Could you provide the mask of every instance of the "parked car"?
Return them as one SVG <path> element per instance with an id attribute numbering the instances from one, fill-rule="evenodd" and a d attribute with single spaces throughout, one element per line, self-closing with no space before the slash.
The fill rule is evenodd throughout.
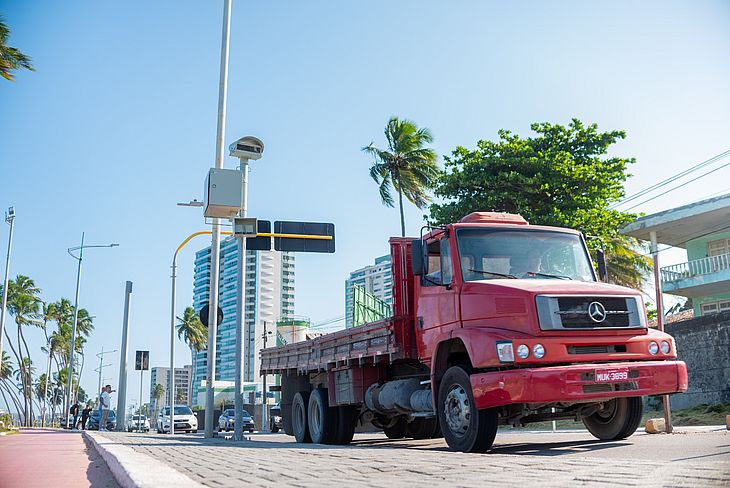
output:
<path id="1" fill-rule="evenodd" d="M 91 430 L 98 430 L 101 418 L 101 414 L 99 408 L 92 410 L 88 420 L 86 424 L 86 429 Z M 116 416 L 115 411 L 110 409 L 107 416 L 106 429 L 111 431 L 116 429 Z"/>
<path id="2" fill-rule="evenodd" d="M 150 432 L 150 424 L 147 416 L 143 415 L 133 415 L 128 418 L 126 422 L 126 428 L 128 432 L 132 432 L 136 430 L 143 432 Z"/>
<path id="3" fill-rule="evenodd" d="M 218 430 L 222 432 L 223 430 L 228 431 L 232 430 L 234 426 L 235 409 L 226 409 L 221 415 L 218 420 Z M 243 430 L 253 434 L 254 431 L 254 424 L 252 416 L 245 410 L 243 410 Z"/>
<path id="4" fill-rule="evenodd" d="M 180 432 L 185 431 L 187 434 L 191 432 L 196 433 L 198 428 L 197 418 L 188 405 L 174 405 L 174 424 L 175 432 Z M 157 421 L 157 433 L 166 433 L 170 432 L 170 406 L 165 406 L 161 408 Z"/>
<path id="5" fill-rule="evenodd" d="M 274 433 L 280 432 L 278 431 L 282 429 L 282 421 L 280 405 L 278 403 L 272 407 L 269 412 L 269 427 L 271 432 Z"/>

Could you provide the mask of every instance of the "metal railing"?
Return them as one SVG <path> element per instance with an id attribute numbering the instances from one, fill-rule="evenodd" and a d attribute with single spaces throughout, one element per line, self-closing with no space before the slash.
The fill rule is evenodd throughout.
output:
<path id="1" fill-rule="evenodd" d="M 660 272 L 662 283 L 668 283 L 701 275 L 705 275 L 728 269 L 730 269 L 730 254 L 723 254 L 721 255 L 713 256 L 694 260 L 687 262 L 661 268 Z"/>

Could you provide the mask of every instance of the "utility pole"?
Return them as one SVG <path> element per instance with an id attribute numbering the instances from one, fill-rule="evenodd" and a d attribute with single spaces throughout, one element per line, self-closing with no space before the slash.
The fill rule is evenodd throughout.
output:
<path id="1" fill-rule="evenodd" d="M 261 432 L 265 431 L 267 426 L 267 405 L 268 401 L 267 392 L 267 387 L 266 376 L 264 373 L 263 377 L 262 408 L 262 419 Z M 267 331 L 267 323 L 265 320 L 263 323 L 263 348 L 265 349 L 267 346 L 268 335 L 271 333 Z"/>
<path id="2" fill-rule="evenodd" d="M 125 290 L 125 296 L 123 318 L 122 338 L 121 343 L 120 362 L 118 386 L 118 399 L 117 404 L 122 406 L 126 405 L 127 368 L 129 331 L 130 307 L 131 296 L 133 285 L 132 281 L 126 281 Z M 126 428 L 125 413 L 125 408 L 118 409 L 121 413 L 117 415 L 118 419 L 117 424 L 117 431 L 122 431 Z"/>
<path id="3" fill-rule="evenodd" d="M 664 333 L 664 316 L 663 297 L 661 287 L 661 280 L 659 262 L 658 248 L 656 231 L 650 231 L 651 249 L 653 261 L 655 287 L 657 318 L 658 329 Z M 671 415 L 671 409 L 668 395 L 662 395 L 662 400 L 665 425 L 665 433 L 672 433 L 673 429 Z"/>
<path id="4" fill-rule="evenodd" d="M 236 347 L 235 362 L 236 372 L 234 380 L 235 385 L 234 408 L 234 440 L 239 441 L 243 439 L 243 399 L 242 395 L 243 373 L 244 332 L 246 312 L 246 295 L 245 291 L 246 283 L 246 239 L 242 236 L 238 239 L 237 254 L 238 263 L 237 284 L 237 296 L 238 312 L 236 316 Z M 240 217 L 247 217 L 247 191 L 249 166 L 247 158 L 241 158 L 239 168 L 242 174 L 241 199 L 242 205 L 239 213 Z"/>
<path id="5" fill-rule="evenodd" d="M 97 357 L 100 358 L 100 363 L 99 367 L 95 369 L 99 374 L 97 391 L 101 391 L 102 382 L 103 368 L 107 366 L 111 366 L 111 363 L 107 364 L 103 364 L 104 359 L 104 355 L 107 354 L 117 352 L 117 350 L 105 351 L 102 345 L 102 347 L 102 351 L 96 354 Z"/>
<path id="6" fill-rule="evenodd" d="M 2 308 L 0 311 L 0 366 L 2 366 L 2 357 L 3 347 L 4 329 L 7 301 L 8 289 L 9 273 L 10 259 L 11 253 L 15 214 L 14 207 L 9 207 L 9 208 L 5 215 L 5 220 L 10 226 L 6 260 L 5 273 L 3 286 L 2 303 Z"/>
<path id="7" fill-rule="evenodd" d="M 209 308 L 210 312 L 207 357 L 206 399 L 205 412 L 205 438 L 214 438 L 214 388 L 218 316 L 217 312 L 218 308 L 220 244 L 220 226 L 218 218 L 214 218 L 212 226 L 210 294 Z M 224 8 L 221 49 L 217 130 L 215 168 L 223 169 L 223 156 L 225 133 L 225 122 L 228 75 L 228 67 L 230 36 L 230 22 L 231 0 L 224 0 Z"/>

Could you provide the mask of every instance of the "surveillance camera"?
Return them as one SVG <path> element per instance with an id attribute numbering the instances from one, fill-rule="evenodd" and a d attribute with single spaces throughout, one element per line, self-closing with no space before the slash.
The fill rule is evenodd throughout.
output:
<path id="1" fill-rule="evenodd" d="M 229 146 L 229 153 L 231 156 L 253 160 L 258 160 L 262 155 L 264 148 L 263 142 L 258 138 L 251 136 L 247 136 L 241 138 Z"/>
<path id="2" fill-rule="evenodd" d="M 7 217 L 13 217 L 15 216 L 15 212 L 14 207 L 9 207 L 7 215 L 9 216 Z"/>

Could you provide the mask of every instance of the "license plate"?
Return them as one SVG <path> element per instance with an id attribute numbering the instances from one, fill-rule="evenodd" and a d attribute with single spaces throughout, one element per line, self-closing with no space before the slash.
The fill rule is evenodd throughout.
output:
<path id="1" fill-rule="evenodd" d="M 628 376 L 629 372 L 628 368 L 615 368 L 611 369 L 605 369 L 595 370 L 595 374 L 594 383 L 604 383 L 625 382 L 629 380 Z"/>

